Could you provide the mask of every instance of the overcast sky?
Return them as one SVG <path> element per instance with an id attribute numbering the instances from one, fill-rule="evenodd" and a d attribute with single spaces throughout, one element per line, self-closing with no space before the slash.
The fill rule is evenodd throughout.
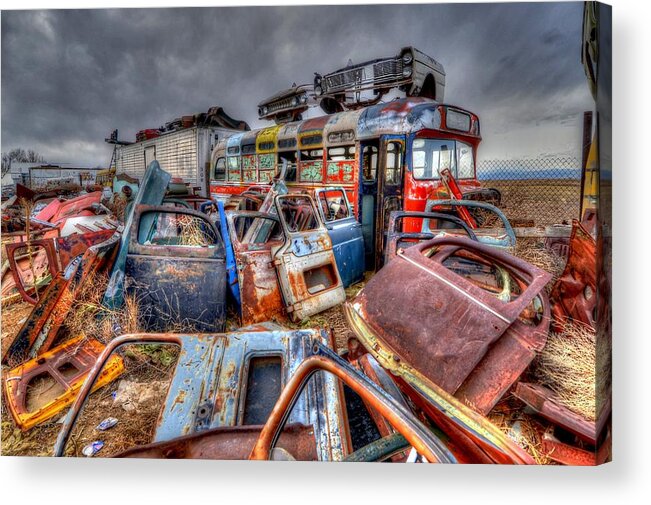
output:
<path id="1" fill-rule="evenodd" d="M 593 107 L 580 59 L 582 2 L 561 3 L 397 5 L 372 6 L 158 9 L 2 11 L 2 152 L 18 146 L 39 151 L 48 161 L 107 166 L 112 150 L 103 140 L 116 127 L 122 139 L 133 140 L 137 130 L 157 127 L 177 117 L 207 110 L 217 104 L 233 117 L 246 120 L 253 127 L 266 125 L 257 120 L 257 102 L 294 83 L 311 83 L 314 72 L 327 73 L 352 62 L 397 54 L 402 46 L 413 45 L 441 62 L 447 71 L 445 101 L 471 110 L 481 116 L 483 140 L 479 153 L 480 159 L 551 155 L 579 155 L 583 111 Z"/>

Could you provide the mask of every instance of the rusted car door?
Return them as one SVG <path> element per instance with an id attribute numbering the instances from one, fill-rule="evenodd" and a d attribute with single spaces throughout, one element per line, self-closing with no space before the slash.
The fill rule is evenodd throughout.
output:
<path id="1" fill-rule="evenodd" d="M 280 222 L 277 217 L 266 213 L 246 211 L 228 211 L 225 216 L 228 223 L 228 233 L 234 252 L 241 312 L 242 325 L 272 320 L 283 319 L 286 315 L 285 309 L 272 257 L 272 248 L 278 248 L 284 243 L 284 237 Z M 252 226 L 258 226 L 260 230 L 266 229 L 268 233 L 258 233 L 251 236 L 247 232 Z"/>
<path id="2" fill-rule="evenodd" d="M 550 277 L 548 273 L 496 248 L 458 237 L 441 237 L 413 246 L 400 253 L 369 281 L 352 302 L 346 314 L 353 329 L 366 349 L 375 353 L 382 349 L 391 354 L 392 366 L 403 365 L 429 379 L 446 391 L 466 400 L 480 411 L 487 412 L 524 370 L 545 343 L 549 324 L 549 303 L 543 289 Z"/>
<path id="3" fill-rule="evenodd" d="M 475 232 L 461 219 L 452 215 L 435 212 L 405 211 L 394 211 L 390 215 L 384 254 L 384 264 L 386 264 L 395 257 L 400 249 L 404 250 L 423 241 L 430 240 L 438 235 L 444 230 L 430 230 L 426 223 L 435 222 L 438 227 L 448 225 L 467 236 L 472 240 L 478 240 Z M 420 221 L 422 224 L 417 227 L 423 231 L 417 232 L 413 232 L 403 231 L 406 219 L 416 223 Z"/>
<path id="4" fill-rule="evenodd" d="M 147 328 L 166 330 L 181 325 L 185 331 L 222 331 L 225 320 L 226 283 L 225 251 L 221 237 L 215 227 L 203 213 L 188 209 L 151 205 L 139 205 L 135 207 L 125 267 L 125 275 L 129 282 L 128 290 L 134 294 L 142 310 L 141 314 Z"/>
<path id="5" fill-rule="evenodd" d="M 68 414 L 58 439 L 54 454 L 63 455 L 66 442 L 95 381 L 99 380 L 115 351 L 124 345 L 149 343 L 172 344 L 180 347 L 179 357 L 158 419 L 152 441 L 154 446 L 188 435 L 193 438 L 205 435 L 214 440 L 215 433 L 225 435 L 217 438 L 222 446 L 204 445 L 204 453 L 216 450 L 215 457 L 229 459 L 246 459 L 286 384 L 291 381 L 305 360 L 313 354 L 315 346 L 332 346 L 331 336 L 323 330 L 307 329 L 290 331 L 271 323 L 250 326 L 228 334 L 136 334 L 124 335 L 109 342 L 104 352 L 97 358 L 89 376 Z M 307 381 L 287 420 L 293 426 L 285 433 L 300 446 L 291 443 L 283 447 L 303 459 L 326 461 L 339 460 L 345 455 L 344 416 L 340 392 L 333 378 L 316 377 Z M 168 457 L 185 457 L 172 450 Z"/>
<path id="6" fill-rule="evenodd" d="M 299 321 L 343 302 L 346 297 L 344 289 L 337 267 L 330 238 L 325 227 L 319 218 L 312 197 L 301 194 L 276 195 L 275 202 L 277 210 L 285 235 L 285 243 L 272 252 L 287 312 L 293 321 Z"/>
<path id="7" fill-rule="evenodd" d="M 516 238 L 515 233 L 508 219 L 500 209 L 488 203 L 468 200 L 435 200 L 429 199 L 426 204 L 425 211 L 430 212 L 450 207 L 457 213 L 462 220 L 467 223 L 465 216 L 472 216 L 473 222 L 479 222 L 484 223 L 479 227 L 472 227 L 478 241 L 485 244 L 503 248 L 514 248 L 516 244 Z M 443 230 L 444 226 L 436 219 L 428 219 L 423 222 L 422 232 L 438 232 Z"/>
<path id="8" fill-rule="evenodd" d="M 336 262 L 343 284 L 345 288 L 363 279 L 365 268 L 364 241 L 362 233 L 362 226 L 356 219 L 347 197 L 344 189 L 340 187 L 333 187 L 315 190 L 315 194 L 320 215 L 328 231 L 332 244 Z"/>
<path id="9" fill-rule="evenodd" d="M 83 234 L 77 233 L 63 237 L 55 237 L 10 244 L 6 246 L 7 256 L 14 280 L 16 286 L 25 301 L 32 304 L 37 304 L 35 289 L 45 285 L 61 270 L 62 270 L 75 258 L 82 255 L 91 246 L 105 241 L 113 235 L 114 230 L 102 230 Z M 30 267 L 30 255 L 31 261 L 33 267 Z M 36 273 L 36 280 L 33 278 Z"/>

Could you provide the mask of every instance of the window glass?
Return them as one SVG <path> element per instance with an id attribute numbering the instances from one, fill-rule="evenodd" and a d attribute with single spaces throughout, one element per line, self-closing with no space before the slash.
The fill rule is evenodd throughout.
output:
<path id="1" fill-rule="evenodd" d="M 221 157 L 216 161 L 213 177 L 216 180 L 226 180 L 226 159 L 223 157 Z"/>
<path id="2" fill-rule="evenodd" d="M 440 179 L 439 171 L 448 168 L 456 178 L 455 140 L 426 139 L 415 139 L 413 143 L 413 153 L 412 157 L 413 175 L 415 179 Z"/>
<path id="3" fill-rule="evenodd" d="M 237 241 L 243 244 L 269 244 L 272 242 L 283 242 L 283 236 L 282 229 L 278 220 L 271 217 L 264 217 L 236 216 L 233 222 L 233 229 L 237 237 Z"/>
<path id="4" fill-rule="evenodd" d="M 349 217 L 350 213 L 347 205 L 345 196 L 342 190 L 333 190 L 331 191 L 323 191 L 319 193 L 319 205 L 321 205 L 326 222 L 330 222 L 335 221 Z"/>
<path id="5" fill-rule="evenodd" d="M 373 145 L 366 145 L 363 150 L 363 178 L 365 182 L 372 182 L 376 180 L 377 176 L 378 152 L 378 148 Z"/>
<path id="6" fill-rule="evenodd" d="M 402 143 L 398 142 L 389 142 L 387 146 L 385 174 L 385 185 L 400 185 L 402 172 Z"/>
<path id="7" fill-rule="evenodd" d="M 249 144 L 247 145 L 243 145 L 241 149 L 241 153 L 244 154 L 255 154 L 256 150 L 256 148 L 255 144 Z"/>
<path id="8" fill-rule="evenodd" d="M 300 157 L 301 161 L 310 161 L 321 160 L 323 157 L 323 149 L 314 149 L 312 150 L 304 150 L 300 151 Z"/>
<path id="9" fill-rule="evenodd" d="M 282 168 L 284 160 L 287 162 L 287 166 L 285 176 L 285 182 L 295 182 L 297 175 L 296 165 L 297 161 L 297 153 L 294 151 L 289 151 L 285 152 L 278 153 L 278 171 Z"/>
<path id="10" fill-rule="evenodd" d="M 214 245 L 219 243 L 220 239 L 215 233 L 214 229 L 207 221 L 195 216 L 173 212 L 153 212 L 155 216 L 153 222 L 152 227 L 145 240 L 139 235 L 139 243 L 146 245 L 167 245 L 197 247 L 202 247 Z"/>
<path id="11" fill-rule="evenodd" d="M 302 146 L 306 146 L 322 144 L 323 140 L 322 135 L 318 134 L 316 135 L 306 136 L 301 139 L 301 144 Z"/>
<path id="12" fill-rule="evenodd" d="M 457 142 L 457 150 L 458 172 L 458 178 L 463 179 L 474 178 L 475 174 L 474 169 L 474 159 L 472 146 L 462 142 Z"/>
<path id="13" fill-rule="evenodd" d="M 355 157 L 355 145 L 345 146 L 333 147 L 328 149 L 328 161 L 336 161 L 353 160 Z"/>
<path id="14" fill-rule="evenodd" d="M 228 181 L 241 181 L 241 174 L 239 162 L 239 157 L 235 156 L 230 156 L 227 158 L 228 170 Z"/>

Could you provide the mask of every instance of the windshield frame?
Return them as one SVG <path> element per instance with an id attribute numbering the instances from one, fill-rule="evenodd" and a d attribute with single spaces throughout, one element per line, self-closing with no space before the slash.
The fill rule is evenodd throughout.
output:
<path id="1" fill-rule="evenodd" d="M 437 169 L 431 166 L 431 174 L 424 176 L 426 166 L 420 167 L 416 167 L 415 158 L 417 152 L 431 153 L 436 152 L 442 153 L 441 149 L 436 150 L 432 149 L 424 149 L 416 148 L 415 144 L 422 141 L 425 148 L 428 143 L 439 143 L 440 146 L 445 145 L 453 147 L 446 152 L 454 151 L 454 156 L 451 158 L 450 169 L 455 179 L 466 180 L 472 180 L 476 179 L 476 170 L 475 147 L 471 142 L 451 137 L 442 138 L 436 137 L 416 137 L 412 139 L 410 153 L 410 171 L 415 181 L 440 181 L 441 179 Z M 468 149 L 471 156 L 472 173 L 465 173 L 464 176 L 459 176 L 459 172 L 461 156 L 460 150 L 464 148 Z M 439 156 L 439 167 L 441 166 Z"/>

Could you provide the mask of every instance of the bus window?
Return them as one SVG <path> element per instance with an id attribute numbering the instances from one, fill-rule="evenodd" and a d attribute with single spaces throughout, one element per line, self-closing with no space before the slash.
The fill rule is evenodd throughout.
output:
<path id="1" fill-rule="evenodd" d="M 239 163 L 239 157 L 235 156 L 228 156 L 228 181 L 241 181 L 241 173 Z"/>
<path id="2" fill-rule="evenodd" d="M 319 192 L 319 203 L 322 207 L 326 222 L 332 222 L 349 217 L 349 212 L 344 193 L 342 190 L 332 190 L 330 191 L 323 191 Z"/>
<path id="3" fill-rule="evenodd" d="M 447 167 L 456 178 L 456 152 L 454 140 L 424 139 L 415 139 L 413 143 L 412 166 L 413 164 L 413 175 L 415 179 L 439 179 L 439 171 Z"/>
<path id="4" fill-rule="evenodd" d="M 300 159 L 299 182 L 322 182 L 323 178 L 322 170 L 323 166 L 323 149 L 313 149 L 311 150 L 304 150 L 300 151 Z"/>
<path id="5" fill-rule="evenodd" d="M 328 161 L 338 161 L 353 160 L 355 157 L 355 145 L 349 146 L 332 147 L 328 149 Z"/>
<path id="6" fill-rule="evenodd" d="M 242 173 L 243 181 L 248 182 L 257 182 L 257 158 L 255 154 L 244 154 L 241 156 L 242 168 Z"/>
<path id="7" fill-rule="evenodd" d="M 386 159 L 385 176 L 384 185 L 400 185 L 402 178 L 402 143 L 398 142 L 389 142 L 387 145 Z"/>
<path id="8" fill-rule="evenodd" d="M 474 159 L 472 146 L 462 142 L 457 142 L 457 152 L 458 174 L 458 179 L 471 179 L 475 177 L 474 164 Z"/>
<path id="9" fill-rule="evenodd" d="M 323 149 L 316 149 L 314 150 L 304 150 L 300 151 L 300 157 L 301 161 L 318 161 L 322 160 L 323 154 Z"/>
<path id="10" fill-rule="evenodd" d="M 226 160 L 224 157 L 220 157 L 216 162 L 213 175 L 214 180 L 222 181 L 226 180 Z"/>
<path id="11" fill-rule="evenodd" d="M 287 161 L 287 166 L 285 176 L 285 182 L 296 182 L 296 176 L 297 172 L 296 168 L 297 158 L 297 153 L 294 151 L 284 152 L 278 153 L 278 169 L 281 169 L 284 161 Z"/>
<path id="12" fill-rule="evenodd" d="M 365 182 L 372 182 L 376 180 L 377 176 L 378 154 L 378 148 L 373 145 L 365 145 L 362 155 L 363 157 L 363 178 Z"/>
<path id="13" fill-rule="evenodd" d="M 326 183 L 350 183 L 354 181 L 355 163 L 355 145 L 346 146 L 332 147 L 327 150 Z"/>

